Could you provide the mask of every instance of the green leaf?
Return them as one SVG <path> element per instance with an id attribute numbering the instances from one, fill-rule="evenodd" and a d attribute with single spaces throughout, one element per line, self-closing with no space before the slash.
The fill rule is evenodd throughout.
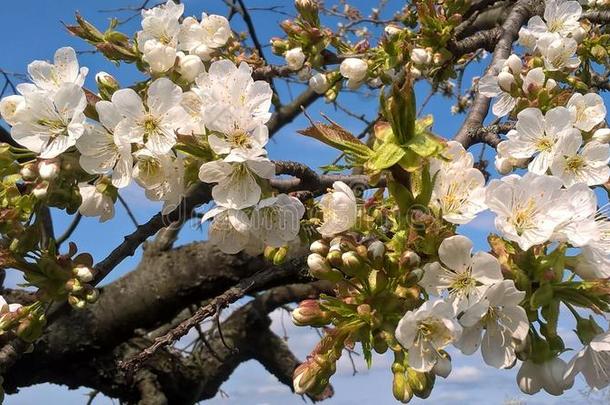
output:
<path id="1" fill-rule="evenodd" d="M 387 187 L 391 195 L 394 199 L 399 208 L 401 216 L 408 215 L 410 207 L 414 204 L 414 198 L 410 190 L 401 184 L 395 181 L 388 181 Z"/>
<path id="2" fill-rule="evenodd" d="M 414 152 L 420 156 L 426 158 L 438 155 L 438 154 L 444 150 L 444 143 L 438 139 L 435 139 L 431 134 L 427 133 L 421 133 L 414 137 L 406 146 Z"/>
<path id="3" fill-rule="evenodd" d="M 343 152 L 354 161 L 362 164 L 373 154 L 372 150 L 349 132 L 333 122 L 329 124 L 315 123 L 312 122 L 312 126 L 304 130 L 297 131 L 301 134 L 318 140 Z"/>
<path id="4" fill-rule="evenodd" d="M 413 84 L 410 75 L 405 80 L 403 87 L 392 86 L 391 96 L 387 99 L 382 92 L 381 103 L 385 118 L 390 122 L 393 131 L 396 136 L 398 143 L 403 144 L 407 143 L 412 139 L 415 134 L 416 108 L 415 95 L 413 88 Z"/>
<path id="5" fill-rule="evenodd" d="M 366 168 L 374 172 L 386 169 L 398 163 L 405 155 L 405 149 L 394 143 L 383 143 L 375 150 L 366 164 Z"/>

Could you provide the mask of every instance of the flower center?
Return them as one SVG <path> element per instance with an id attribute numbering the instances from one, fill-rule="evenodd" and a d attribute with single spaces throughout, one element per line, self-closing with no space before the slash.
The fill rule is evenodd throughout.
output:
<path id="1" fill-rule="evenodd" d="M 584 157 L 576 155 L 578 156 L 573 156 L 569 157 L 566 161 L 566 169 L 572 172 L 576 172 L 583 168 L 585 166 L 585 162 Z"/>
<path id="2" fill-rule="evenodd" d="M 233 147 L 247 149 L 251 148 L 252 144 L 250 138 L 246 132 L 242 131 L 237 131 L 231 135 L 229 141 Z"/>
<path id="3" fill-rule="evenodd" d="M 514 213 L 512 222 L 516 230 L 518 235 L 521 236 L 526 230 L 531 229 L 534 225 L 532 220 L 535 213 L 536 206 L 533 199 L 529 199 L 525 205 L 517 208 Z"/>
<path id="4" fill-rule="evenodd" d="M 60 120 L 41 119 L 37 121 L 38 124 L 43 126 L 47 128 L 52 135 L 52 139 L 60 135 L 67 135 L 67 127 L 65 123 Z"/>
<path id="5" fill-rule="evenodd" d="M 540 152 L 546 152 L 551 150 L 554 144 L 553 140 L 548 137 L 542 137 L 536 141 L 535 148 Z"/>

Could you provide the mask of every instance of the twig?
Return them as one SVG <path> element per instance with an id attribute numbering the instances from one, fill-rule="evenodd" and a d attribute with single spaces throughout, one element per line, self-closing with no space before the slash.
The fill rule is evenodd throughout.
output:
<path id="1" fill-rule="evenodd" d="M 79 212 L 77 212 L 74 217 L 72 221 L 68 227 L 65 231 L 56 241 L 57 246 L 59 246 L 67 240 L 72 234 L 76 229 L 82 218 L 82 214 Z"/>
<path id="2" fill-rule="evenodd" d="M 139 224 L 133 213 L 128 205 L 124 199 L 120 194 L 117 194 L 119 202 L 122 204 L 126 211 L 129 217 L 135 226 L 138 228 Z"/>

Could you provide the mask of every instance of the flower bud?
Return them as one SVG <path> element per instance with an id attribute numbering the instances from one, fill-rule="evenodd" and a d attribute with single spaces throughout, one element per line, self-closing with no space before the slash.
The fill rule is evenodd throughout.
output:
<path id="1" fill-rule="evenodd" d="M 520 57 L 514 54 L 513 54 L 511 55 L 510 55 L 506 62 L 507 67 L 508 66 L 510 70 L 513 75 L 517 75 L 521 73 L 522 67 L 522 62 Z"/>
<path id="2" fill-rule="evenodd" d="M 37 178 L 37 174 L 36 169 L 34 164 L 30 163 L 25 165 L 24 165 L 20 171 L 20 173 L 24 181 L 32 181 L 36 179 Z"/>
<path id="3" fill-rule="evenodd" d="M 392 388 L 393 394 L 396 399 L 402 403 L 408 403 L 412 399 L 413 395 L 413 391 L 409 384 L 406 376 L 404 372 L 395 372 L 393 375 L 393 384 Z"/>
<path id="4" fill-rule="evenodd" d="M 434 385 L 435 376 L 431 373 L 421 373 L 409 368 L 407 371 L 407 375 L 409 386 L 413 389 L 413 393 L 417 396 L 424 399 L 428 397 L 430 394 Z"/>
<path id="5" fill-rule="evenodd" d="M 91 304 L 96 302 L 99 296 L 99 292 L 97 289 L 93 288 L 88 288 L 85 294 L 85 298 L 86 302 Z"/>
<path id="6" fill-rule="evenodd" d="M 372 264 L 374 268 L 378 269 L 382 267 L 384 259 L 385 251 L 385 247 L 384 243 L 378 240 L 375 240 L 368 246 L 367 251 L 367 255 Z"/>
<path id="7" fill-rule="evenodd" d="M 605 144 L 610 143 L 610 128 L 600 128 L 593 133 L 592 139 L 603 144 Z"/>
<path id="8" fill-rule="evenodd" d="M 398 26 L 394 24 L 388 24 L 384 29 L 385 34 L 389 37 L 391 38 L 401 33 L 403 29 Z"/>
<path id="9" fill-rule="evenodd" d="M 321 393 L 328 386 L 328 378 L 332 372 L 331 368 L 324 356 L 316 355 L 316 356 L 306 361 L 296 368 L 293 374 L 293 386 L 295 393 L 301 395 L 306 393 L 313 394 Z"/>
<path id="10" fill-rule="evenodd" d="M 404 269 L 408 270 L 412 270 L 417 267 L 421 264 L 421 259 L 419 255 L 411 250 L 406 250 L 408 251 L 403 252 L 401 256 L 399 261 L 399 265 Z"/>
<path id="11" fill-rule="evenodd" d="M 348 79 L 353 83 L 358 83 L 364 80 L 367 74 L 368 66 L 366 62 L 361 59 L 355 58 L 347 58 L 341 63 L 340 68 L 340 72 L 342 76 Z"/>
<path id="12" fill-rule="evenodd" d="M 342 253 L 339 247 L 340 246 L 335 245 L 331 246 L 329 251 L 327 255 L 327 258 L 331 265 L 335 267 L 339 267 L 343 265 L 342 257 Z"/>
<path id="13" fill-rule="evenodd" d="M 292 311 L 292 317 L 293 323 L 297 326 L 306 326 L 321 327 L 327 325 L 329 321 L 328 314 L 320 308 L 318 301 L 309 299 L 311 300 L 305 300 L 299 303 L 298 307 Z"/>
<path id="14" fill-rule="evenodd" d="M 307 261 L 308 266 L 311 274 L 315 277 L 322 280 L 326 280 L 336 282 L 342 279 L 343 277 L 342 273 L 335 269 L 331 268 L 330 264 L 326 259 L 317 253 L 313 253 L 308 256 Z"/>
<path id="15" fill-rule="evenodd" d="M 342 265 L 340 268 L 347 274 L 352 276 L 356 276 L 361 274 L 365 268 L 366 265 L 356 252 L 351 251 L 343 253 L 342 258 Z"/>
<path id="16" fill-rule="evenodd" d="M 65 287 L 67 291 L 75 293 L 79 292 L 83 290 L 83 286 L 79 279 L 73 278 L 74 279 L 70 279 L 65 283 Z"/>
<path id="17" fill-rule="evenodd" d="M 86 301 L 81 298 L 71 294 L 68 297 L 68 302 L 73 308 L 78 309 L 83 309 L 86 305 Z"/>
<path id="18" fill-rule="evenodd" d="M 74 268 L 73 269 L 73 273 L 74 275 L 79 281 L 83 283 L 87 283 L 93 280 L 94 276 L 93 270 L 85 266 L 78 266 Z"/>
<path id="19" fill-rule="evenodd" d="M 96 74 L 95 78 L 98 88 L 101 99 L 110 100 L 112 96 L 116 91 L 120 89 L 120 85 L 116 79 L 111 75 L 103 71 Z"/>
<path id="20" fill-rule="evenodd" d="M 576 42 L 580 44 L 583 41 L 587 34 L 587 31 L 581 26 L 577 27 L 572 33 L 572 37 Z"/>
<path id="21" fill-rule="evenodd" d="M 285 246 L 278 248 L 273 257 L 273 264 L 276 265 L 281 265 L 286 259 L 288 251 L 288 248 Z"/>
<path id="22" fill-rule="evenodd" d="M 590 317 L 587 319 L 580 317 L 577 320 L 576 330 L 575 331 L 581 342 L 585 345 L 589 344 L 595 337 L 603 333 L 603 329 L 596 323 L 592 316 L 588 316 Z"/>
<path id="23" fill-rule="evenodd" d="M 498 84 L 501 89 L 507 92 L 511 92 L 512 86 L 516 83 L 513 74 L 506 72 L 500 72 L 498 75 Z"/>
<path id="24" fill-rule="evenodd" d="M 315 26 L 319 25 L 318 8 L 318 3 L 314 0 L 295 0 L 295 7 L 301 17 L 312 25 Z"/>
<path id="25" fill-rule="evenodd" d="M 278 38 L 272 38 L 270 41 L 272 48 L 272 52 L 277 55 L 283 55 L 288 49 L 288 42 L 282 39 Z"/>
<path id="26" fill-rule="evenodd" d="M 305 54 L 303 52 L 301 47 L 296 47 L 298 48 L 293 48 L 288 50 L 284 55 L 287 65 L 290 70 L 296 71 L 302 68 L 306 58 Z"/>
<path id="27" fill-rule="evenodd" d="M 411 59 L 415 65 L 421 66 L 425 66 L 429 64 L 432 60 L 432 56 L 431 54 L 428 50 L 421 48 L 414 48 L 411 52 Z"/>
<path id="28" fill-rule="evenodd" d="M 326 256 L 328 254 L 329 250 L 329 246 L 325 241 L 321 240 L 315 240 L 310 246 L 310 251 L 313 253 L 317 253 L 322 256 Z"/>
<path id="29" fill-rule="evenodd" d="M 205 71 L 203 63 L 200 57 L 196 55 L 179 55 L 178 68 L 178 72 L 184 80 L 190 83 L 194 82 L 197 77 Z"/>
<path id="30" fill-rule="evenodd" d="M 411 67 L 410 69 L 410 73 L 413 78 L 416 79 L 420 78 L 422 76 L 422 72 L 418 69 L 414 67 Z"/>
<path id="31" fill-rule="evenodd" d="M 552 90 L 557 86 L 557 82 L 553 79 L 548 79 L 546 82 L 545 87 L 547 91 L 551 91 Z"/>
<path id="32" fill-rule="evenodd" d="M 326 75 L 321 73 L 317 73 L 309 79 L 309 85 L 314 92 L 318 94 L 324 94 L 328 89 L 330 85 Z"/>
<path id="33" fill-rule="evenodd" d="M 34 197 L 40 200 L 46 198 L 48 191 L 48 183 L 46 182 L 40 182 L 32 191 L 32 195 L 33 193 Z"/>
<path id="34" fill-rule="evenodd" d="M 41 179 L 46 180 L 50 180 L 55 179 L 58 175 L 60 170 L 60 166 L 59 162 L 55 160 L 50 159 L 48 160 L 42 160 L 38 162 L 38 172 Z"/>
<path id="35" fill-rule="evenodd" d="M 383 291 L 387 287 L 388 283 L 388 278 L 384 270 L 372 270 L 369 274 L 368 279 L 369 285 L 371 290 L 373 294 L 377 294 Z"/>

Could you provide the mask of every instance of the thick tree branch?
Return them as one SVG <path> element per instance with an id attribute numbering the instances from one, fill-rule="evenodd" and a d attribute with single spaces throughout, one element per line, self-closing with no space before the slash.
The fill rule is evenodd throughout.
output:
<path id="1" fill-rule="evenodd" d="M 533 10 L 539 9 L 539 4 L 534 4 L 533 0 L 519 0 L 510 11 L 502 26 L 502 34 L 494 50 L 494 54 L 491 63 L 484 74 L 495 74 L 495 66 L 499 60 L 505 59 L 509 56 L 512 49 L 512 44 L 518 34 L 520 28 L 533 13 Z M 454 139 L 461 143 L 467 148 L 481 141 L 470 136 L 471 131 L 475 130 L 481 126 L 488 113 L 489 109 L 490 99 L 482 94 L 477 93 L 472 106 L 463 124 Z"/>

